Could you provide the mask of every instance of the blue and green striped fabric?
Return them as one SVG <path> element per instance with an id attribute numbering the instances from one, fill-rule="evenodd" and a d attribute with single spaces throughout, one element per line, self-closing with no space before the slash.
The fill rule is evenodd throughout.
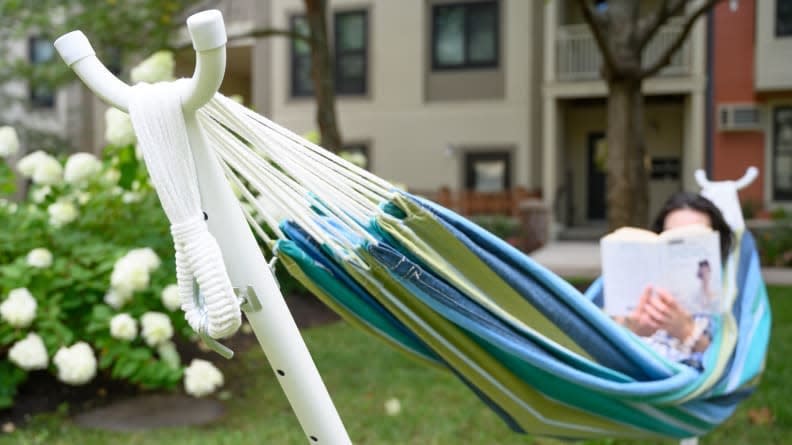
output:
<path id="1" fill-rule="evenodd" d="M 364 225 L 377 242 L 367 242 L 348 233 L 345 241 L 354 241 L 355 251 L 340 253 L 329 246 L 318 243 L 291 221 L 281 225 L 288 239 L 277 242 L 278 255 L 290 273 L 348 321 L 425 363 L 450 369 L 516 431 L 571 439 L 598 437 L 686 437 L 703 435 L 730 416 L 738 403 L 752 392 L 762 371 L 769 337 L 770 310 L 753 240 L 749 233 L 737 233 L 737 244 L 725 268 L 728 311 L 716 319 L 716 329 L 701 372 L 659 356 L 634 335 L 612 321 L 600 309 L 602 287 L 599 280 L 584 294 L 516 249 L 467 220 L 436 204 L 401 193 L 383 205 L 382 215 Z M 325 226 L 333 223 L 326 214 L 316 214 Z M 350 254 L 363 261 L 346 261 Z"/>

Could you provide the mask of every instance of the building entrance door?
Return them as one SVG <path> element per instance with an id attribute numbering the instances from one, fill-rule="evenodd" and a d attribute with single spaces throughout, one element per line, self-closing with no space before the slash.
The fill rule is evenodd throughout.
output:
<path id="1" fill-rule="evenodd" d="M 587 161 L 587 170 L 588 174 L 587 189 L 587 220 L 602 220 L 606 219 L 607 212 L 606 189 L 606 179 L 605 160 L 607 156 L 605 134 L 601 132 L 594 132 L 588 134 Z"/>

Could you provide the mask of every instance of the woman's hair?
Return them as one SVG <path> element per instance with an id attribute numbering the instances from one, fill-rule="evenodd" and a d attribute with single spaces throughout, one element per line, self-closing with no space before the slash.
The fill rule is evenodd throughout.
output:
<path id="1" fill-rule="evenodd" d="M 709 200 L 698 194 L 690 192 L 677 192 L 668 199 L 652 224 L 651 229 L 657 233 L 661 233 L 664 229 L 666 217 L 672 212 L 679 209 L 691 209 L 708 215 L 713 229 L 720 233 L 720 240 L 722 261 L 725 262 L 732 245 L 732 231 L 719 209 Z"/>

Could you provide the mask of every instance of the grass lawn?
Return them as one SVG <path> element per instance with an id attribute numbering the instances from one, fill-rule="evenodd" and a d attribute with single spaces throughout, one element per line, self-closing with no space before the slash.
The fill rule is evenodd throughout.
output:
<path id="1" fill-rule="evenodd" d="M 374 339 L 342 323 L 306 330 L 305 338 L 355 444 L 554 444 L 562 442 L 514 434 L 464 386 L 452 376 L 417 364 Z M 225 376 L 232 397 L 227 401 L 228 414 L 221 420 L 207 427 L 163 429 L 142 433 L 110 433 L 77 428 L 58 415 L 40 416 L 16 434 L 0 436 L 0 444 L 94 445 L 265 444 L 303 444 L 307 442 L 261 350 L 255 349 L 238 357 Z M 768 365 L 759 391 L 743 404 L 734 416 L 714 432 L 700 440 L 704 444 L 792 444 L 792 364 L 788 361 L 792 354 L 792 287 L 775 287 L 770 289 L 774 321 Z M 398 416 L 386 416 L 383 403 L 393 396 L 401 401 L 402 411 Z M 768 407 L 775 419 L 767 423 L 749 421 L 753 413 Z M 656 442 L 603 440 L 583 442 L 588 445 L 602 444 L 679 443 L 674 441 Z"/>

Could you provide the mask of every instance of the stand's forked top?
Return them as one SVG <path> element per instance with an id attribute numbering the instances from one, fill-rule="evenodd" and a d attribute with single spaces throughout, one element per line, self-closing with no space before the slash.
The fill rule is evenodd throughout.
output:
<path id="1" fill-rule="evenodd" d="M 225 45 L 227 40 L 222 14 L 217 10 L 208 10 L 194 14 L 187 19 L 187 26 L 196 54 L 196 66 L 192 78 L 176 83 L 177 87 L 181 89 L 180 95 L 184 112 L 193 112 L 210 100 L 217 91 L 223 79 L 226 61 Z M 99 97 L 107 103 L 126 112 L 128 108 L 130 87 L 115 76 L 99 61 L 89 41 L 80 30 L 67 33 L 56 40 L 54 46 L 66 64 L 70 66 L 86 85 Z"/>

